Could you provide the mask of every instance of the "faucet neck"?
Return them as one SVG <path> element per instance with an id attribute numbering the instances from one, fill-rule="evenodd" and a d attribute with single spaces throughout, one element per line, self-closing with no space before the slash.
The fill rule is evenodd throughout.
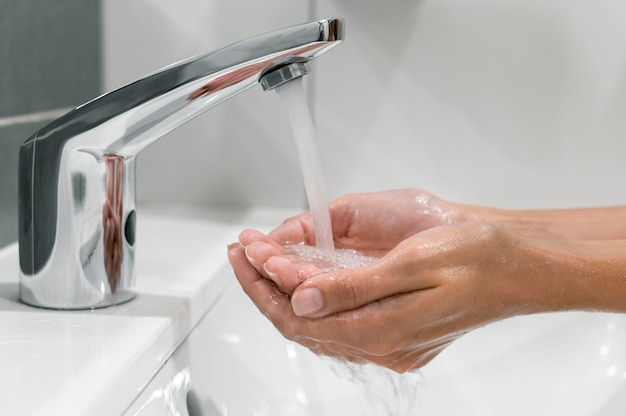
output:
<path id="1" fill-rule="evenodd" d="M 135 155 L 170 131 L 233 96 L 257 84 L 260 78 L 290 60 L 309 61 L 343 40 L 343 21 L 339 19 L 325 19 L 272 32 L 244 40 L 224 48 L 177 63 L 119 89 L 99 97 L 75 109 L 37 132 L 21 146 L 19 161 L 19 234 L 22 301 L 39 306 L 55 308 L 85 308 L 103 306 L 118 302 L 115 295 L 128 290 L 134 283 L 134 244 L 129 241 L 126 230 L 134 235 L 135 201 Z"/>

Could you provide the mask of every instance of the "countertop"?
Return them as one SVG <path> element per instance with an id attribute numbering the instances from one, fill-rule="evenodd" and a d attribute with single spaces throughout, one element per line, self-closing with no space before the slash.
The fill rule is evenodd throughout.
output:
<path id="1" fill-rule="evenodd" d="M 136 286 L 137 297 L 128 303 L 104 309 L 76 311 L 58 311 L 33 308 L 18 301 L 18 247 L 16 243 L 0 250 L 0 370 L 0 415 L 119 415 L 123 413 L 179 345 L 218 299 L 228 281 L 234 278 L 226 257 L 226 245 L 235 241 L 241 229 L 252 227 L 267 231 L 292 213 L 286 211 L 258 210 L 237 212 L 207 211 L 172 208 L 160 210 L 148 209 L 138 212 L 136 256 L 137 277 Z"/>

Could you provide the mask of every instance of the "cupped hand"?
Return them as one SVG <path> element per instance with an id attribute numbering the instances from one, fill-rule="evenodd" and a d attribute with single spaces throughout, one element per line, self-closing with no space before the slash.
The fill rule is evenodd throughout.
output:
<path id="1" fill-rule="evenodd" d="M 382 257 L 402 241 L 415 234 L 429 228 L 458 221 L 467 216 L 458 205 L 444 201 L 427 192 L 417 189 L 405 189 L 371 193 L 346 195 L 332 202 L 329 206 L 334 241 L 336 248 L 350 248 L 368 256 Z M 284 293 L 291 294 L 297 285 L 320 271 L 313 265 L 301 262 L 296 256 L 286 254 L 285 244 L 300 244 L 315 245 L 314 229 L 311 215 L 307 213 L 290 218 L 267 236 L 255 230 L 246 230 L 240 234 L 239 242 L 244 247 L 248 259 L 261 275 L 274 281 Z"/>
<path id="2" fill-rule="evenodd" d="M 230 247 L 229 256 L 237 277 L 245 292 L 285 337 L 296 341 L 319 353 L 359 362 L 371 362 L 402 372 L 423 366 L 453 341 L 472 329 L 513 315 L 534 312 L 528 288 L 534 285 L 522 259 L 529 241 L 488 223 L 470 222 L 436 226 L 437 213 L 431 217 L 431 227 L 413 226 L 415 234 L 406 236 L 396 224 L 398 220 L 387 216 L 387 226 L 378 227 L 376 236 L 386 243 L 378 247 L 374 242 L 379 240 L 365 228 L 364 218 L 374 225 L 374 212 L 356 210 L 348 226 L 339 227 L 343 232 L 335 233 L 338 242 L 347 247 L 374 251 L 382 255 L 380 260 L 370 266 L 318 274 L 311 265 L 303 264 L 293 257 L 281 255 L 280 243 L 297 236 L 296 241 L 310 242 L 308 223 L 301 218 L 267 237 L 251 232 L 242 234 L 241 243 Z M 269 275 L 288 281 L 295 277 L 300 280 L 287 290 L 265 278 Z"/>
<path id="3" fill-rule="evenodd" d="M 351 194 L 343 196 L 332 202 L 329 206 L 334 241 L 337 248 L 345 247 L 362 251 L 383 253 L 393 248 L 401 241 L 416 233 L 435 226 L 456 222 L 465 214 L 461 212 L 461 206 L 438 198 L 427 192 L 417 189 L 404 189 L 371 193 Z M 289 243 L 300 243 L 315 245 L 314 229 L 311 215 L 307 213 L 289 219 L 275 230 L 270 233 L 269 237 L 280 244 Z"/>

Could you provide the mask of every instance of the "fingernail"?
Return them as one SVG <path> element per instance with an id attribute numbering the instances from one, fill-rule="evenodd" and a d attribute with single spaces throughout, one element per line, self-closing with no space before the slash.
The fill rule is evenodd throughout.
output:
<path id="1" fill-rule="evenodd" d="M 319 311 L 323 306 L 323 300 L 321 292 L 315 288 L 308 288 L 297 292 L 293 296 L 291 302 L 294 313 L 298 316 L 309 316 Z"/>
<path id="2" fill-rule="evenodd" d="M 279 276 L 276 274 L 272 272 L 267 269 L 267 264 L 264 264 L 263 267 L 264 270 L 267 274 L 270 279 L 280 287 L 282 287 L 282 282 Z"/>
<path id="3" fill-rule="evenodd" d="M 250 246 L 246 246 L 244 250 L 246 257 L 251 265 L 256 268 L 259 269 L 259 265 L 258 264 L 248 253 L 248 247 Z"/>

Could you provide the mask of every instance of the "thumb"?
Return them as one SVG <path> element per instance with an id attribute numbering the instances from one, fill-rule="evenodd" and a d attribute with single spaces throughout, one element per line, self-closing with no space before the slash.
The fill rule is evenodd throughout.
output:
<path id="1" fill-rule="evenodd" d="M 405 293 L 421 288 L 392 262 L 382 260 L 372 265 L 359 268 L 341 270 L 311 277 L 298 286 L 291 297 L 291 305 L 295 314 L 302 317 L 318 318 L 344 311 L 353 310 L 373 302 L 395 294 Z"/>

